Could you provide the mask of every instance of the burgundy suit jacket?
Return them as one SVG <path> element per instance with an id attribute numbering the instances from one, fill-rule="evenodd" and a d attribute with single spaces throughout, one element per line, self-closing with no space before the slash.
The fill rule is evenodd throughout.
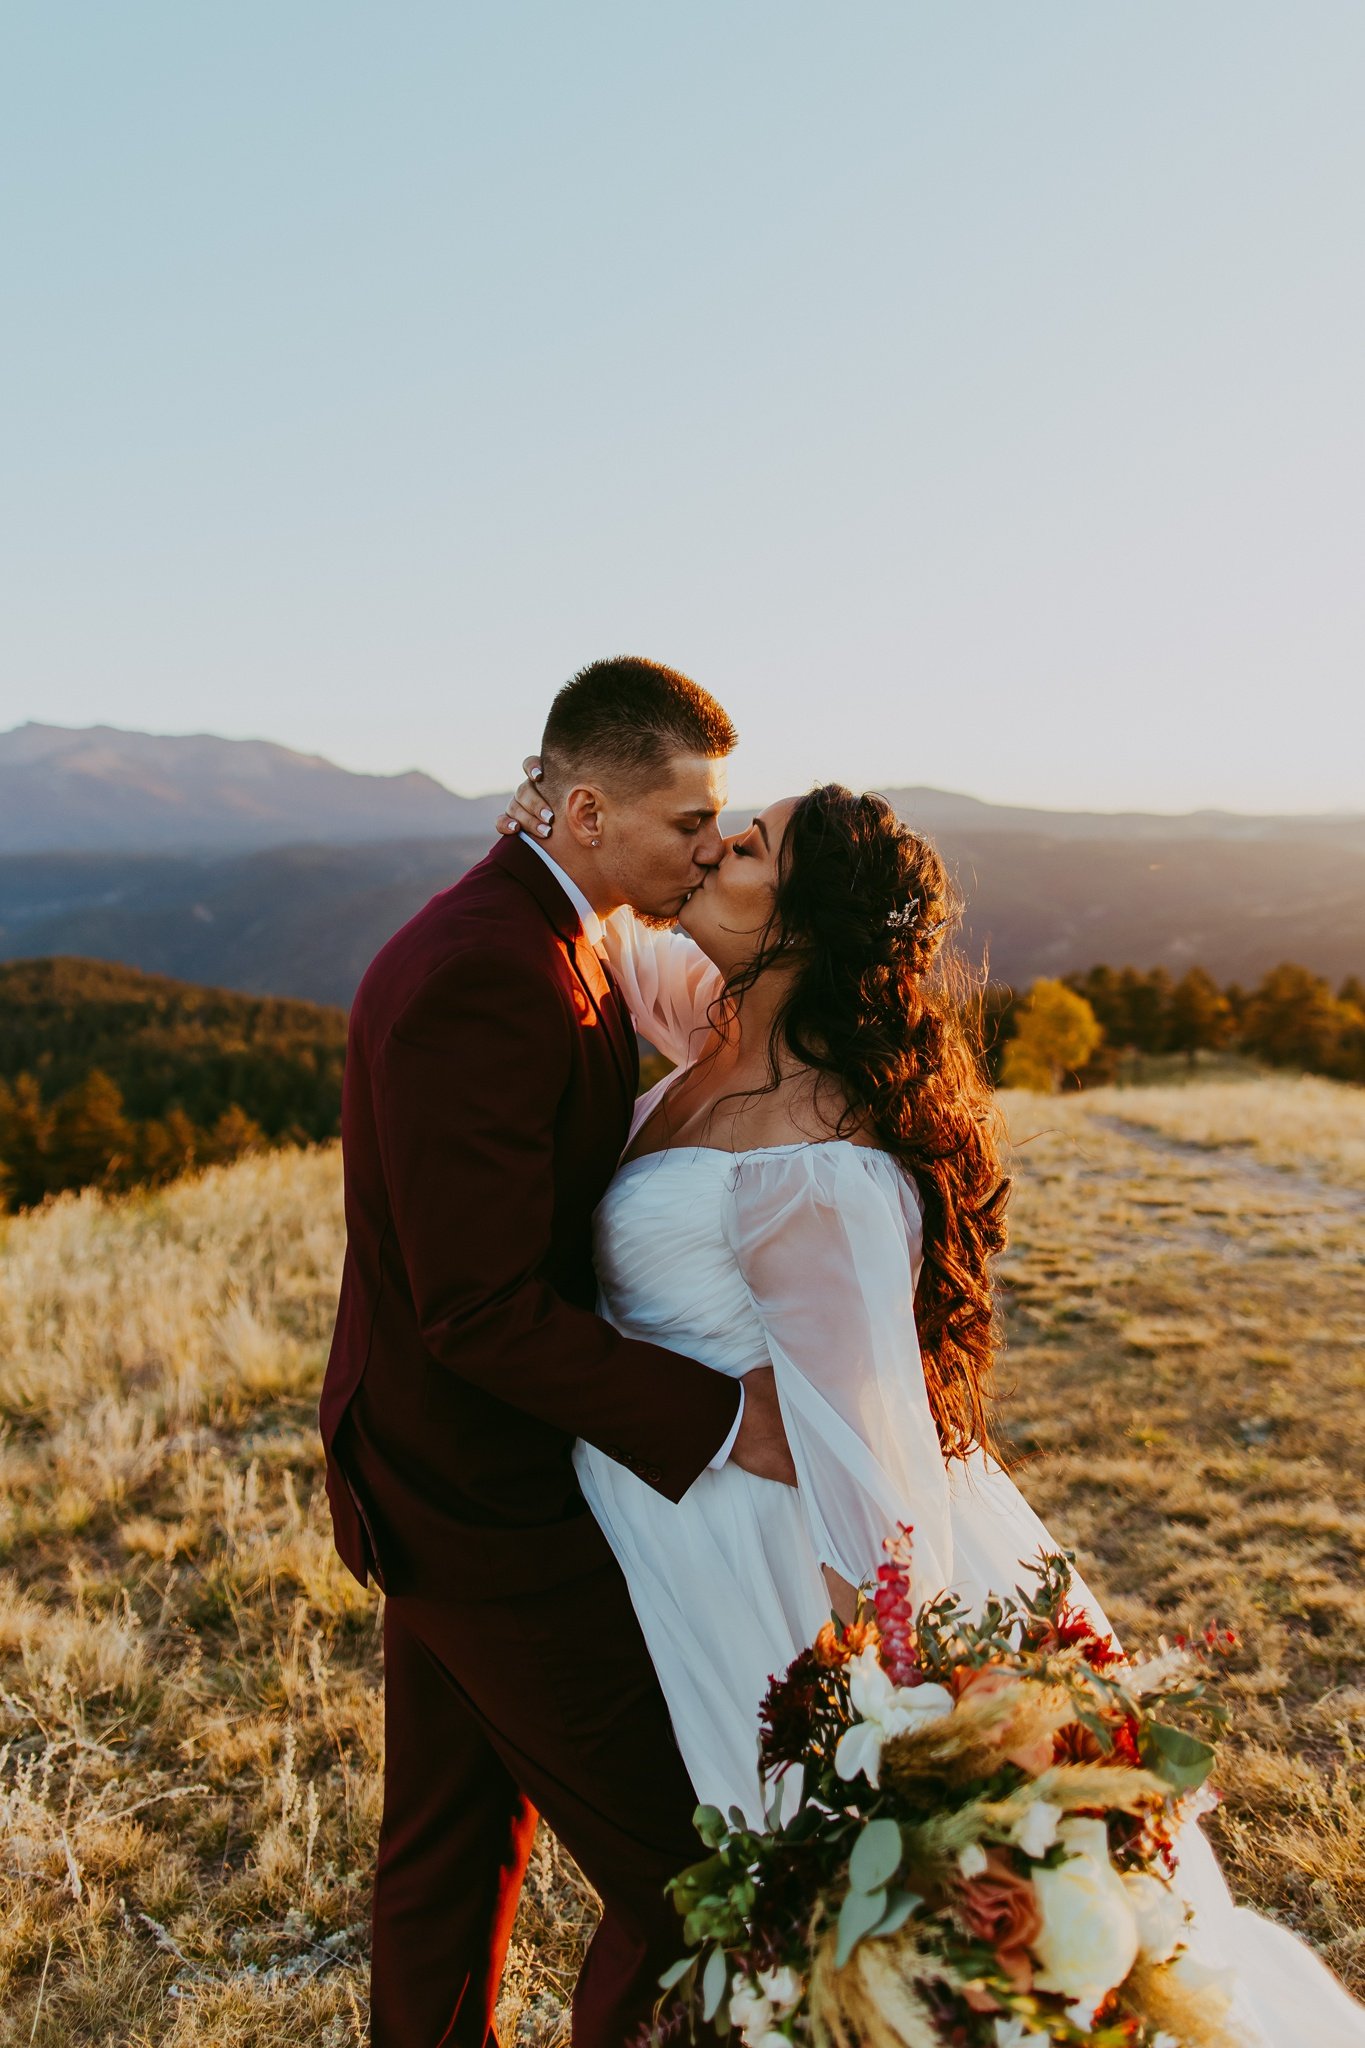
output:
<path id="1" fill-rule="evenodd" d="M 555 1527 L 587 1517 L 570 1458 L 580 1435 L 676 1501 L 722 1445 L 738 1411 L 738 1383 L 676 1352 L 624 1338 L 595 1315 L 590 1220 L 624 1148 L 638 1077 L 636 1042 L 624 1007 L 551 870 L 519 839 L 503 839 L 486 859 L 429 904 L 382 949 L 363 979 L 350 1015 L 342 1116 L 347 1242 L 338 1313 L 320 1407 L 334 1529 L 340 1555 L 358 1577 L 438 1582 L 444 1569 L 518 1554 L 513 1531 L 535 1530 L 538 1553 L 551 1557 Z"/>

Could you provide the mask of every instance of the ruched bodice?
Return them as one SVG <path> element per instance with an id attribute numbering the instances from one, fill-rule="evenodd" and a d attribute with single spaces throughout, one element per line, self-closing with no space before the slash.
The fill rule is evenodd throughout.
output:
<path id="1" fill-rule="evenodd" d="M 889 1155 L 841 1141 L 739 1152 L 692 1147 L 649 1154 L 623 1165 L 597 1211 L 593 1232 L 601 1313 L 618 1327 L 735 1376 L 771 1364 L 799 1482 L 796 1489 L 755 1477 L 734 1463 L 702 1473 L 681 1501 L 672 1503 L 619 1463 L 582 1442 L 574 1454 L 580 1481 L 627 1578 L 689 1768 L 708 1799 L 758 1815 L 757 1712 L 769 1676 L 786 1665 L 828 1616 L 825 1564 L 854 1584 L 876 1572 L 884 1537 L 901 1521 L 915 1521 L 923 1594 L 938 1590 L 952 1573 L 947 1482 L 920 1366 L 912 1309 L 920 1223 L 914 1189 Z"/>
<path id="2" fill-rule="evenodd" d="M 623 1164 L 597 1211 L 594 1228 L 594 1253 L 602 1313 L 614 1324 L 737 1376 L 769 1361 L 763 1325 L 725 1235 L 721 1210 L 731 1199 L 744 1162 L 734 1154 L 701 1148 L 653 1153 Z"/>

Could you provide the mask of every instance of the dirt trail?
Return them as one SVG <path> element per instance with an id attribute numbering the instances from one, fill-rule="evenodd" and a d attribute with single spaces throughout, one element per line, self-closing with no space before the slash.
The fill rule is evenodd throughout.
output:
<path id="1" fill-rule="evenodd" d="M 1096 1113 L 1087 1120 L 1117 1136 L 1131 1140 L 1151 1152 L 1173 1159 L 1196 1161 L 1263 1194 L 1297 1197 L 1307 1205 L 1305 1213 L 1287 1209 L 1284 1214 L 1330 1212 L 1344 1220 L 1354 1219 L 1365 1224 L 1365 1195 L 1297 1168 L 1281 1167 L 1256 1157 L 1235 1141 L 1217 1145 L 1182 1139 L 1115 1115 Z"/>

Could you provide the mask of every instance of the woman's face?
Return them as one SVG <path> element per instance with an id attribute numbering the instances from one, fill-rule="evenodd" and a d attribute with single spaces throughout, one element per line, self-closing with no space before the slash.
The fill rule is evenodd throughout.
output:
<path id="1" fill-rule="evenodd" d="M 678 923 L 725 974 L 753 959 L 772 917 L 778 881 L 778 861 L 785 831 L 797 801 L 793 796 L 769 806 L 746 829 L 726 840 L 720 863 L 706 872 L 703 882 L 692 891 L 679 916 Z"/>

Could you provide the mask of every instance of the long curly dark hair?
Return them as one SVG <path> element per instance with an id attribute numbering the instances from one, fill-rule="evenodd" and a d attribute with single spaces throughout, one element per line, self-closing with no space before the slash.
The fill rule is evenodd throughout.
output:
<path id="1" fill-rule="evenodd" d="M 791 815 L 780 850 L 774 907 L 755 957 L 728 978 L 722 999 L 728 1010 L 774 962 L 795 962 L 795 974 L 774 1018 L 768 1048 L 770 1087 L 778 1086 L 788 1055 L 837 1084 L 845 1104 L 835 1135 L 867 1134 L 896 1158 L 915 1181 L 923 1213 L 923 1260 L 915 1297 L 915 1315 L 929 1396 L 945 1454 L 963 1458 L 976 1446 L 994 1449 L 989 1413 L 990 1384 L 998 1339 L 989 1262 L 1003 1247 L 1009 1182 L 1002 1171 L 997 1122 L 980 1048 L 981 992 L 948 942 L 961 917 L 960 899 L 934 846 L 902 824 L 885 799 L 828 783 L 801 797 Z"/>

